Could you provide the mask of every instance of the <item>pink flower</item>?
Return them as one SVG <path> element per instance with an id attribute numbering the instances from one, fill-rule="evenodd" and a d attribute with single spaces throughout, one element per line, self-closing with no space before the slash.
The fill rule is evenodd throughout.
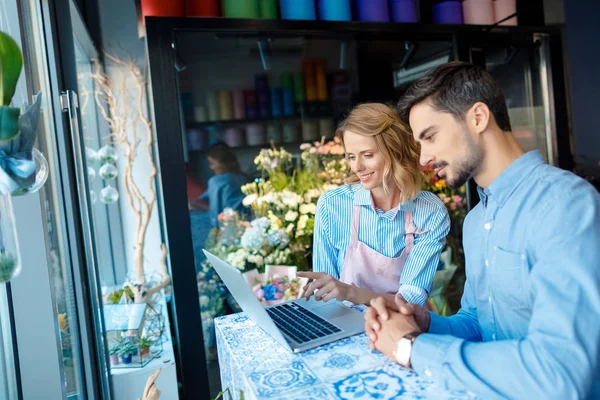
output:
<path id="1" fill-rule="evenodd" d="M 312 155 L 313 154 L 317 153 L 317 148 L 313 147 L 311 147 L 309 151 Z"/>
<path id="2" fill-rule="evenodd" d="M 457 195 L 453 195 L 452 198 L 452 199 L 455 203 L 459 203 L 460 204 L 462 202 L 463 198 L 461 196 Z"/>
<path id="3" fill-rule="evenodd" d="M 277 300 L 281 300 L 283 297 L 283 292 L 277 292 L 275 293 L 275 297 Z"/>
<path id="4" fill-rule="evenodd" d="M 453 203 L 455 202 L 451 203 L 449 207 L 450 207 L 451 210 L 456 210 L 458 206 L 457 203 Z"/>
<path id="5" fill-rule="evenodd" d="M 319 148 L 318 146 L 318 154 L 324 155 L 328 153 L 328 148 L 324 146 L 320 146 Z"/>
<path id="6" fill-rule="evenodd" d="M 258 284 L 254 286 L 253 285 L 252 289 L 258 299 L 261 300 L 264 298 L 264 292 L 260 284 Z"/>
<path id="7" fill-rule="evenodd" d="M 304 143 L 300 145 L 300 150 L 305 150 L 311 147 L 311 144 L 307 143 Z"/>

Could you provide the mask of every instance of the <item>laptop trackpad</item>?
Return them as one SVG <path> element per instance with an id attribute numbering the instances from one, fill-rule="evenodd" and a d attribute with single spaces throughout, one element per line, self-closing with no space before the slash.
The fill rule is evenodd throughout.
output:
<path id="1" fill-rule="evenodd" d="M 319 307 L 313 308 L 312 311 L 317 314 L 321 317 L 326 320 L 330 320 L 346 316 L 353 313 L 353 311 L 347 307 L 340 304 L 333 303 L 327 304 Z"/>

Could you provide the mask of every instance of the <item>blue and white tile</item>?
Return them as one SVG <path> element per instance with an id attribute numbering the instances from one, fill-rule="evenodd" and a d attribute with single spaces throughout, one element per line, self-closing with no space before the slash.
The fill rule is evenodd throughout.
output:
<path id="1" fill-rule="evenodd" d="M 315 349 L 303 354 L 302 358 L 317 375 L 325 382 L 331 382 L 352 374 L 369 369 L 383 363 L 371 354 L 371 350 L 358 344 L 353 340 L 345 340 L 328 345 L 326 349 Z"/>
<path id="2" fill-rule="evenodd" d="M 405 391 L 403 379 L 399 376 L 386 372 L 385 367 L 380 367 L 350 375 L 329 385 L 330 391 L 334 393 L 335 398 L 342 399 L 390 399 L 402 396 Z"/>
<path id="3" fill-rule="evenodd" d="M 280 397 L 275 398 L 272 400 L 321 400 L 330 399 L 334 398 L 333 394 L 323 385 L 317 385 L 309 388 L 305 388 L 287 393 Z"/>
<path id="4" fill-rule="evenodd" d="M 353 337 L 354 342 L 360 346 L 367 349 L 371 352 L 369 353 L 372 355 L 376 358 L 381 362 L 387 362 L 391 361 L 384 355 L 380 352 L 376 350 L 371 350 L 368 341 L 369 340 L 366 334 L 362 334 L 354 336 Z"/>
<path id="5" fill-rule="evenodd" d="M 300 360 L 296 360 L 291 365 L 281 366 L 277 368 L 263 369 L 259 369 L 246 375 L 247 378 L 255 393 L 257 398 L 262 399 L 271 399 L 277 396 L 296 389 L 305 388 L 310 388 L 319 382 L 317 376 Z"/>

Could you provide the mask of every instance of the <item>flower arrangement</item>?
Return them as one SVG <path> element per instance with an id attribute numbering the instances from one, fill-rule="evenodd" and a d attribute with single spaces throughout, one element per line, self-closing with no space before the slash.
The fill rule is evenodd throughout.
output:
<path id="1" fill-rule="evenodd" d="M 251 287 L 257 298 L 266 305 L 271 305 L 300 298 L 302 293 L 302 289 L 309 280 L 306 278 L 300 278 L 296 277 L 297 268 L 293 266 L 288 266 L 268 265 L 264 273 L 260 273 L 255 269 L 242 274 Z"/>
<path id="2" fill-rule="evenodd" d="M 289 264 L 297 265 L 301 270 L 309 269 L 308 261 L 312 239 L 317 200 L 325 191 L 333 189 L 342 183 L 349 170 L 348 166 L 343 157 L 344 152 L 339 140 L 322 142 L 306 143 L 300 146 L 301 152 L 301 164 L 292 170 L 292 155 L 283 148 L 263 149 L 254 161 L 261 175 L 259 179 L 242 187 L 242 191 L 246 194 L 243 204 L 252 210 L 257 219 L 259 227 L 250 225 L 242 236 L 244 243 L 231 256 L 231 261 L 236 262 L 238 267 L 242 270 L 242 260 L 246 259 L 260 268 L 261 255 L 264 263 Z"/>
<path id="3" fill-rule="evenodd" d="M 339 186 L 343 184 L 350 171 L 349 165 L 344 158 L 344 150 L 340 139 L 336 137 L 331 141 L 325 143 L 324 141 L 311 143 L 305 143 L 300 146 L 300 149 L 303 150 L 301 157 L 305 164 L 308 170 L 316 174 L 321 181 L 328 182 L 333 185 Z"/>

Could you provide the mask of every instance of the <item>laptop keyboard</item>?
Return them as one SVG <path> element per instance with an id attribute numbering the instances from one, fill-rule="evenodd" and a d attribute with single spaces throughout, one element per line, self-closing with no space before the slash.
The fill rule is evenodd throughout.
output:
<path id="1" fill-rule="evenodd" d="M 300 344 L 331 335 L 342 331 L 338 327 L 326 321 L 305 308 L 295 303 L 291 302 L 282 304 L 275 307 L 266 308 L 266 310 L 278 328 L 298 343 Z"/>

